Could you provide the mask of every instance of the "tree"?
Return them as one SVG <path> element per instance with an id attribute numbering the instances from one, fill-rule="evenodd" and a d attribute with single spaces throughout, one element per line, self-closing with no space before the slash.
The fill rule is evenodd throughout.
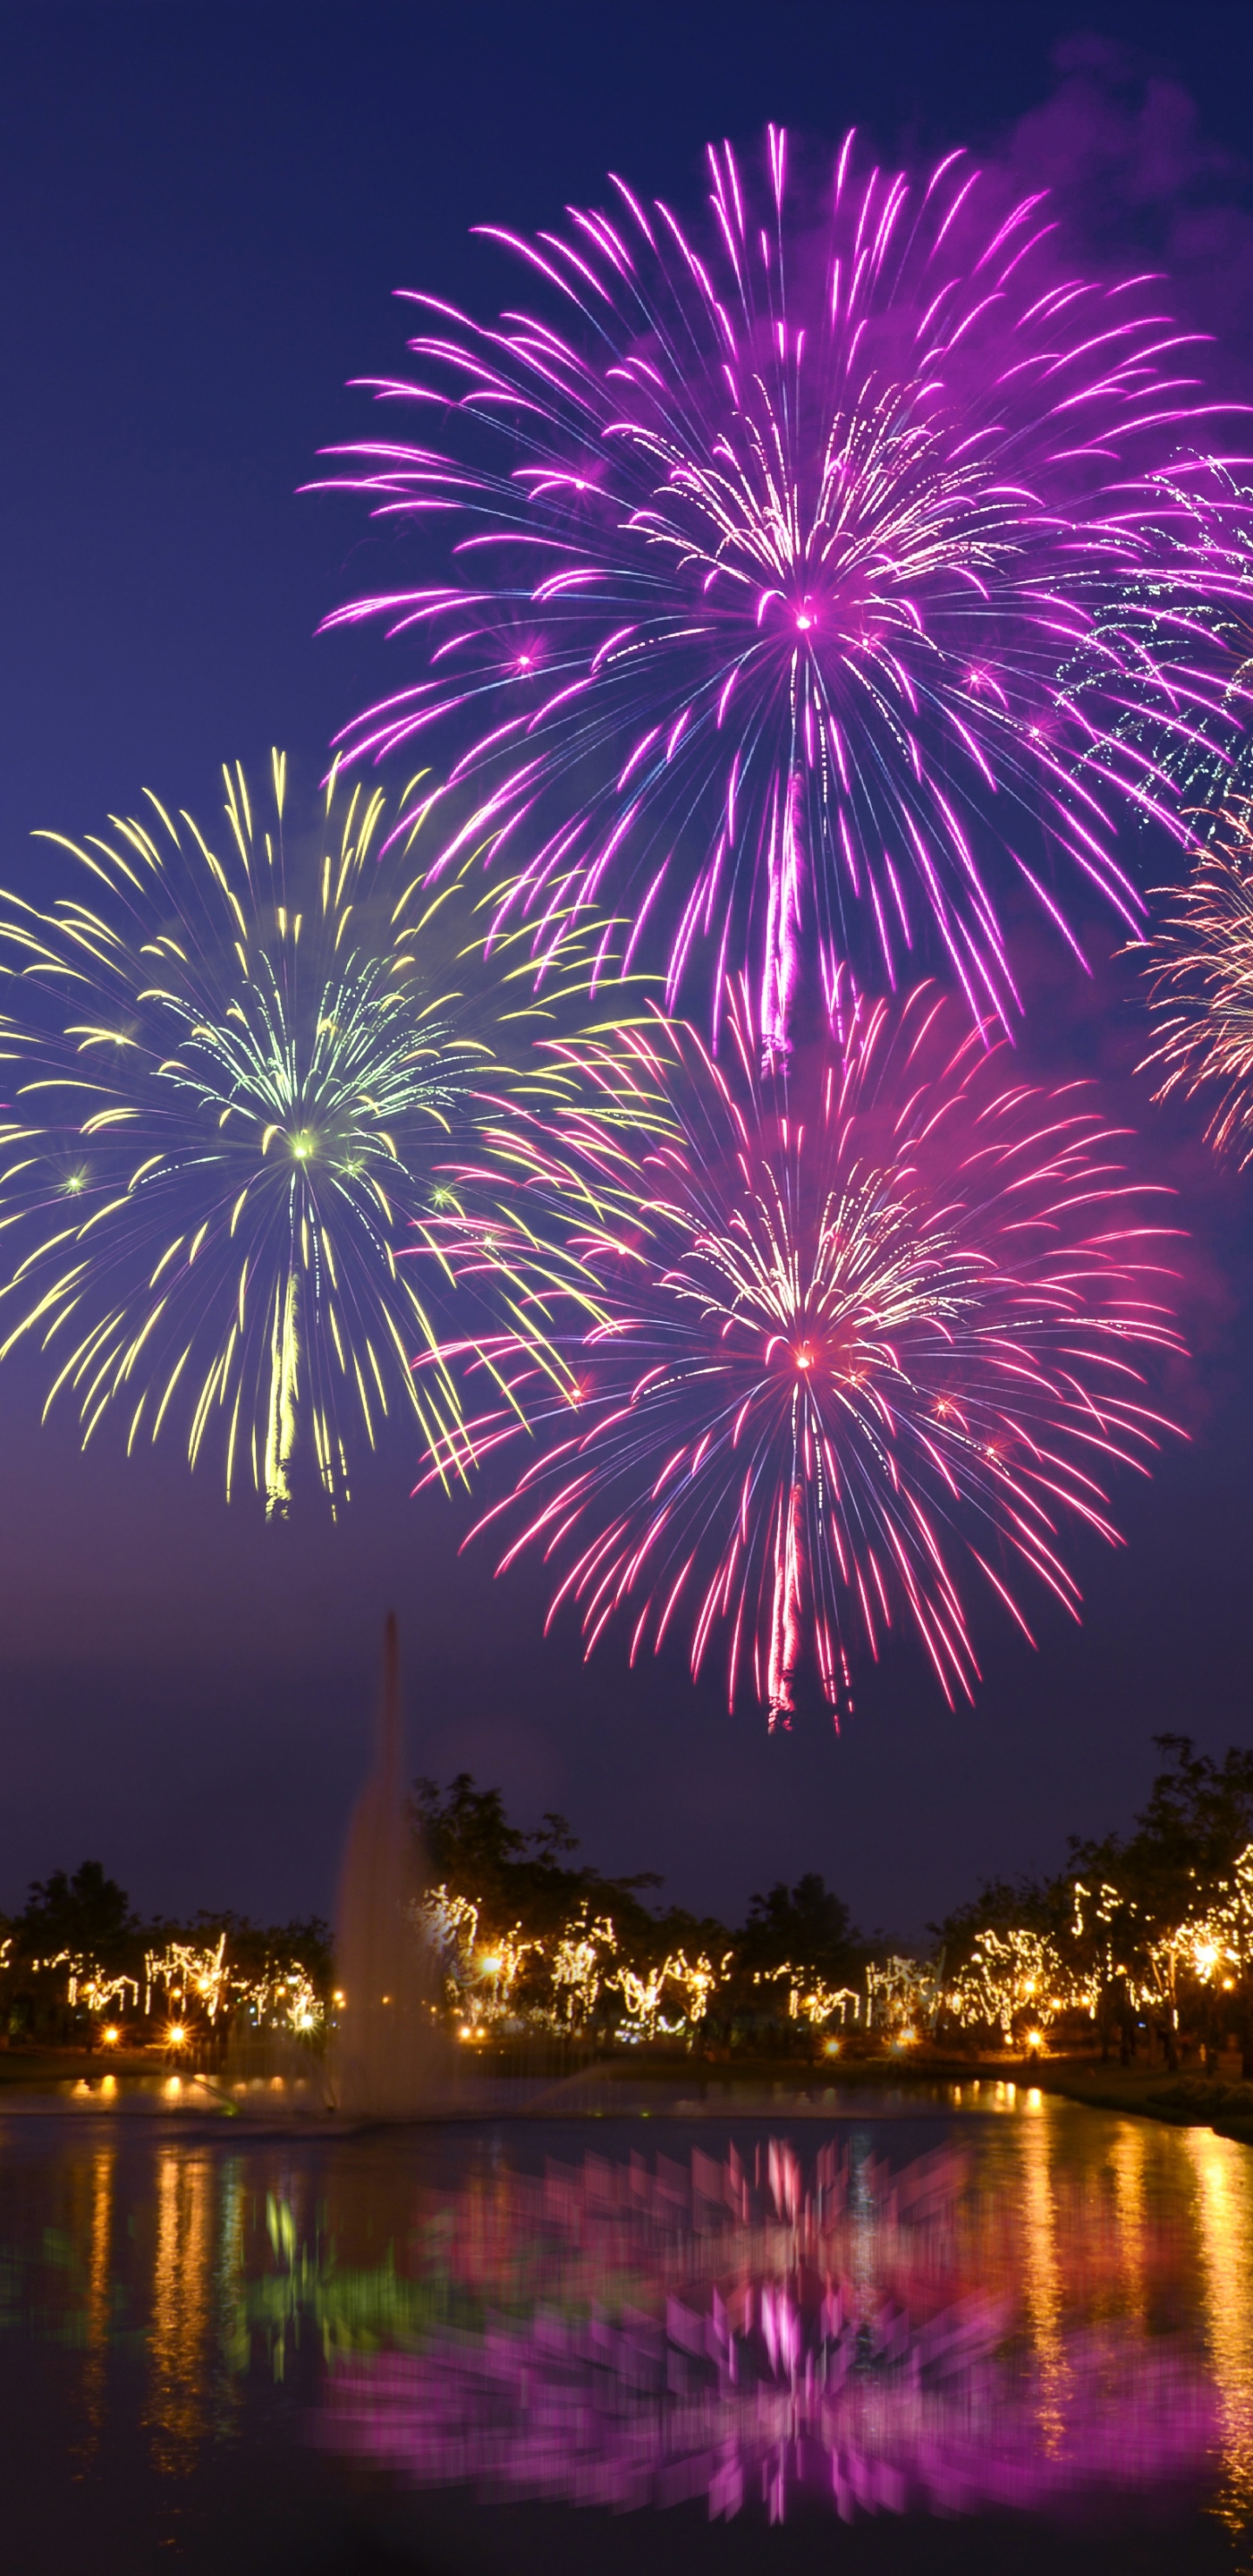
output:
<path id="1" fill-rule="evenodd" d="M 959 1971 L 969 1963 L 979 1934 L 991 1930 L 1002 1936 L 1020 1928 L 1059 1936 L 1069 1923 L 1069 1884 L 1064 1879 L 1046 1887 L 1029 1878 L 1014 1882 L 997 1879 L 982 1881 L 977 1896 L 951 1911 L 942 1921 L 926 1926 L 942 1949 L 947 1973 Z"/>
<path id="2" fill-rule="evenodd" d="M 484 1931 L 503 1932 L 520 1922 L 529 1933 L 548 1933 L 564 1923 L 582 1906 L 638 1928 L 652 1927 L 653 1919 L 639 1901 L 641 1892 L 661 1886 L 659 1874 L 646 1872 L 611 1880 L 589 1865 L 571 1863 L 579 1845 L 566 1818 L 556 1811 L 546 1812 L 537 1828 L 525 1831 L 509 1822 L 499 1788 L 479 1789 L 471 1773 L 462 1771 L 441 1794 L 437 1783 L 424 1777 L 415 1783 L 411 1812 L 431 1877 L 478 1905 Z"/>
<path id="3" fill-rule="evenodd" d="M 857 1976 L 864 1959 L 864 1946 L 852 1923 L 848 1905 L 834 1892 L 827 1889 L 821 1873 L 806 1873 L 790 1891 L 783 1881 L 751 1899 L 748 1919 L 738 1942 L 740 1961 L 746 1970 L 766 1969 L 790 1964 L 835 1985 Z"/>
<path id="4" fill-rule="evenodd" d="M 1164 1733 L 1152 1739 L 1170 1757 L 1171 1767 L 1157 1774 L 1126 1851 L 1127 1862 L 1153 1881 L 1156 1894 L 1166 1903 L 1186 1904 L 1194 1881 L 1228 1876 L 1241 1852 L 1253 1841 L 1253 1750 L 1230 1746 L 1220 1762 L 1195 1752 L 1190 1736 Z"/>
<path id="5" fill-rule="evenodd" d="M 32 1956 L 54 1956 L 66 1950 L 114 1968 L 128 1961 L 139 1931 L 127 1892 L 105 1874 L 99 1861 L 85 1860 L 70 1878 L 64 1870 L 53 1872 L 46 1881 L 29 1884 L 27 1907 L 15 1926 L 21 1950 Z"/>

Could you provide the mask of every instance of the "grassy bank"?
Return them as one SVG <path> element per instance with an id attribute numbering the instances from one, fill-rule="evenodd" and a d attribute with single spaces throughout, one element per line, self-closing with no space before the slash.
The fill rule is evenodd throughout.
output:
<path id="1" fill-rule="evenodd" d="M 0 2086 L 29 2086 L 42 2090 L 67 2082 L 82 2080 L 97 2081 L 102 2075 L 162 2074 L 171 2071 L 165 2059 L 150 2051 L 134 2050 L 87 2051 L 64 2047 L 42 2047 L 21 2045 L 0 2049 Z"/>
<path id="2" fill-rule="evenodd" d="M 1137 2067 L 1101 2066 L 1086 2060 L 1044 2060 L 1024 2061 L 1018 2069 L 1005 2069 L 1011 2080 L 1027 2082 L 1087 2106 L 1157 2119 L 1175 2125 L 1209 2127 L 1219 2134 L 1253 2145 L 1253 2083 L 1195 2074 L 1174 2074 Z"/>

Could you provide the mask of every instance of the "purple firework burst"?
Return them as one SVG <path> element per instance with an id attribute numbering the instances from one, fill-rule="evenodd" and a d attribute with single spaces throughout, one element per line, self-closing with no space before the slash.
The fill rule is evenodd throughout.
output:
<path id="1" fill-rule="evenodd" d="M 479 1523 L 520 1522 L 499 1569 L 534 1548 L 558 1571 L 550 1614 L 577 1602 L 589 1654 L 612 1620 L 630 1625 L 632 1661 L 681 1623 L 696 1677 L 720 1632 L 727 1640 L 728 1703 L 747 1685 L 776 1722 L 789 1723 L 807 1662 L 834 1713 L 849 1705 L 852 1655 L 872 1654 L 901 1611 L 917 1631 L 945 1696 L 972 1695 L 979 1669 L 962 1576 L 967 1560 L 1031 1638 L 1016 1592 L 1026 1572 L 1077 1617 L 1081 1592 L 1062 1555 L 1067 1533 L 1086 1528 L 1115 1543 L 1104 1480 L 1121 1465 L 1146 1468 L 1169 1421 L 1146 1400 L 1144 1361 L 1179 1352 L 1160 1228 L 1099 1114 L 1069 1087 L 1048 1093 L 1022 1082 L 982 1031 L 952 1027 L 952 1005 L 925 984 L 899 1002 L 859 1003 L 841 1048 L 797 1049 L 784 1077 L 761 1070 L 761 1034 L 741 993 L 731 993 L 721 1062 L 683 1025 L 631 1036 L 643 1091 L 668 1105 L 671 1132 L 629 1138 L 611 1090 L 612 1126 L 584 1111 L 557 1139 L 550 1121 L 512 1114 L 498 1143 L 518 1176 L 515 1204 L 476 1222 L 455 1202 L 478 1187 L 473 1169 L 455 1171 L 454 1208 L 425 1244 L 464 1276 L 501 1267 L 524 1283 L 536 1232 L 526 1207 L 570 1209 L 565 1258 L 580 1299 L 566 1334 L 550 1313 L 538 1360 L 533 1332 L 443 1357 L 490 1370 L 490 1408 L 468 1426 L 476 1456 L 529 1441 L 517 1486 Z M 606 1049 L 573 1048 L 590 1091 Z"/>
<path id="2" fill-rule="evenodd" d="M 528 241 L 485 227 L 527 263 L 553 313 L 507 312 L 489 328 L 422 294 L 417 380 L 376 382 L 380 397 L 421 406 L 436 442 L 354 444 L 335 482 L 411 525 L 451 514 L 459 530 L 446 579 L 348 603 L 328 623 L 376 619 L 426 646 L 423 672 L 345 729 L 346 751 L 375 757 L 441 731 L 451 745 L 440 865 L 481 844 L 518 862 L 515 902 L 539 918 L 557 880 L 628 907 L 638 935 L 666 939 L 670 996 L 702 964 L 718 997 L 729 967 L 751 967 L 767 1047 L 786 1044 L 802 962 L 834 1012 L 842 962 L 863 986 L 895 982 L 914 943 L 939 944 L 977 1016 L 1007 1017 L 1017 1000 L 998 904 L 1008 875 L 1060 926 L 1077 877 L 1135 922 L 1139 898 L 1114 859 L 1114 809 L 1125 791 L 1173 824 L 1168 755 L 1215 695 L 1214 646 L 1179 575 L 1194 490 L 1217 488 L 1189 342 L 1161 310 L 1159 281 L 1087 282 L 1062 270 L 1043 198 L 1013 202 L 959 150 L 923 181 L 859 166 L 847 138 L 821 211 L 786 181 L 786 136 L 770 128 L 767 186 L 751 189 L 729 146 L 710 147 L 710 212 L 698 233 L 615 178 L 612 214 L 569 209 L 569 230 Z M 1165 548 L 1174 584 L 1151 653 L 1118 599 L 1138 597 Z M 1148 692 L 1163 722 L 1150 750 L 1117 729 Z M 1224 580 L 1221 553 L 1196 547 L 1196 595 Z"/>

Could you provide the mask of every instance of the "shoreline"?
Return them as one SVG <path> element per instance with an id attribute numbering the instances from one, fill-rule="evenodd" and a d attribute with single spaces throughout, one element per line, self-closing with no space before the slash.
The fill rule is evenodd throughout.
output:
<path id="1" fill-rule="evenodd" d="M 1239 2143 L 1253 2146 L 1253 2082 L 1182 2072 L 1092 2065 L 1090 2061 L 1043 2060 L 1025 2060 L 1009 2080 L 1027 2082 L 1080 2105 L 1153 2119 L 1174 2126 L 1208 2128 Z"/>
<path id="2" fill-rule="evenodd" d="M 641 2082 L 686 2080 L 695 2092 L 739 2083 L 758 2086 L 780 2097 L 791 2091 L 808 2093 L 817 2083 L 851 2094 L 863 2089 L 920 2089 L 944 2085 L 1000 2082 L 1040 2090 L 1087 2108 L 1149 2119 L 1178 2127 L 1203 2127 L 1243 2145 L 1253 2146 L 1253 2082 L 1136 2066 L 1101 2065 L 1093 2060 L 1008 2055 L 990 2061 L 918 2052 L 909 2056 L 855 2057 L 840 2062 L 745 2058 L 722 2063 L 683 2057 L 594 2059 L 538 2086 L 557 2115 L 556 2096 L 590 2078 Z M 19 2049 L 0 2051 L 0 2103 L 5 2092 L 39 2091 L 113 2073 L 124 2079 L 169 2077 L 170 2059 L 155 2060 L 148 2052 L 86 2053 L 69 2049 Z M 197 2069 L 182 2070 L 194 2081 Z"/>

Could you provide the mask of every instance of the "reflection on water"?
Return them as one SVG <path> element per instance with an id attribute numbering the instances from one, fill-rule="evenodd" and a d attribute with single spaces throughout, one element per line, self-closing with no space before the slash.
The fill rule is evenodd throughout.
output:
<path id="1" fill-rule="evenodd" d="M 1250 2207 L 1249 2150 L 1206 2131 L 1188 2131 L 1185 2141 L 1195 2175 L 1208 2343 L 1221 2404 L 1223 2476 L 1217 2507 L 1231 2529 L 1247 2530 L 1253 2522 L 1253 2212 Z"/>
<path id="2" fill-rule="evenodd" d="M 1055 2461 L 1063 2454 L 1068 2408 L 1074 2396 L 1067 2330 L 1066 2288 L 1056 2236 L 1056 2218 L 1048 2126 L 1042 2115 L 1042 2100 L 1038 2092 L 1028 2097 L 1028 2118 L 1023 2134 L 1023 2285 L 1026 2314 L 1037 2363 L 1038 2423 L 1044 2454 Z"/>
<path id="3" fill-rule="evenodd" d="M 84 2366 L 82 2378 L 82 2425 L 75 2447 L 76 2460 L 85 2467 L 94 2455 L 103 2427 L 110 2311 L 110 2245 L 112 2222 L 113 2172 L 117 2150 L 112 2142 L 102 2142 L 90 2153 L 85 2176 L 88 2194 L 86 2278 L 84 2308 Z"/>
<path id="4" fill-rule="evenodd" d="M 1143 2332 L 1148 2324 L 1146 2277 L 1142 2261 L 1148 2211 L 1145 2145 L 1150 2133 L 1146 2123 L 1134 2120 L 1119 2122 L 1109 2150 L 1120 2264 L 1119 2301 L 1131 2325 Z"/>
<path id="5" fill-rule="evenodd" d="M 654 2508 L 698 2498 L 711 2517 L 788 2521 L 799 2505 L 850 2520 L 863 2511 L 1073 2513 L 1147 2497 L 1187 2499 L 1229 2533 L 1253 2533 L 1253 2155 L 1208 2133 L 1153 2129 L 1020 2093 L 1000 2120 L 969 2117 L 968 2106 L 929 2118 L 739 2119 L 516 2123 L 351 2135 L 152 2135 L 145 2120 L 0 2119 L 0 2368 L 55 2347 L 62 2376 L 45 2438 L 76 2480 L 126 2458 L 155 2494 L 185 2495 L 242 2441 L 282 2445 L 298 2467 L 305 2434 L 344 2478 L 378 2468 L 412 2490 L 464 2485 L 484 2499 Z"/>
<path id="6" fill-rule="evenodd" d="M 1197 2478 L 1209 2454 L 1214 2406 L 1201 2358 L 1183 2339 L 1094 2327 L 1086 2284 L 1104 2271 L 1100 2212 L 1050 2169 L 1047 2124 L 1039 2120 L 1022 2130 L 1021 2202 L 976 2187 L 971 2157 L 948 2145 L 894 2172 L 865 2141 L 824 2145 L 807 2171 L 788 2142 L 772 2137 L 748 2164 L 737 2154 L 582 2159 L 538 2178 L 507 2171 L 429 2209 L 428 2276 L 442 2286 L 448 2315 L 424 2330 L 415 2349 L 354 2361 L 331 2380 L 327 2436 L 424 2485 L 470 2482 L 501 2499 L 547 2498 L 623 2509 L 703 2498 L 714 2516 L 756 2507 L 778 2522 L 797 2498 L 854 2511 L 1044 2509 L 1064 2497 Z M 1060 2178 L 1072 2264 L 1066 2272 L 1052 2198 Z"/>
<path id="7" fill-rule="evenodd" d="M 158 2155 L 155 2181 L 156 2239 L 149 2345 L 151 2368 L 145 2420 L 153 2432 L 153 2462 L 161 2472 L 176 2473 L 190 2465 L 205 2434 L 211 2359 L 208 2347 L 211 2307 L 213 2166 L 208 2151 L 187 2153 L 168 2145 Z"/>

